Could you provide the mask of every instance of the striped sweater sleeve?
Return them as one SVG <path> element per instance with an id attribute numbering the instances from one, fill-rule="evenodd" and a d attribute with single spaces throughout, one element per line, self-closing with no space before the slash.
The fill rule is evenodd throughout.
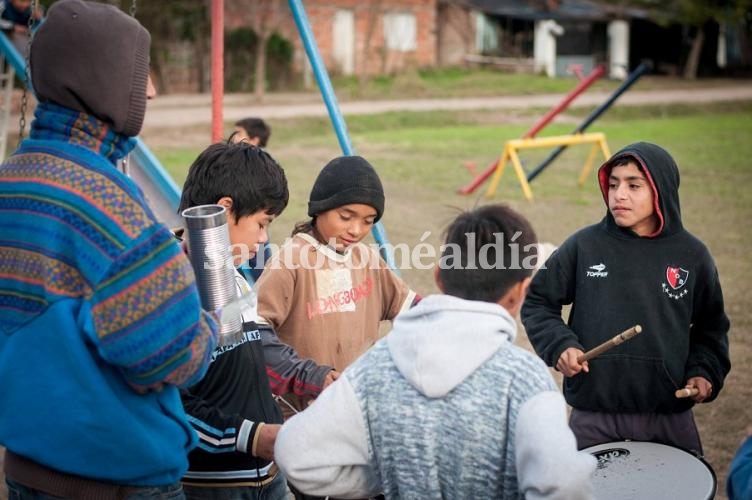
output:
<path id="1" fill-rule="evenodd" d="M 97 344 L 101 355 L 111 364 L 119 366 L 129 384 L 138 391 L 157 390 L 164 384 L 187 386 L 197 382 L 207 369 L 211 353 L 216 343 L 216 324 L 201 308 L 192 268 L 189 261 L 165 226 L 161 224 L 154 224 L 145 230 L 118 255 L 96 287 L 91 298 L 91 308 Z"/>
<path id="2" fill-rule="evenodd" d="M 280 340 L 273 328 L 268 325 L 259 325 L 267 374 L 273 394 L 281 396 L 292 393 L 298 396 L 307 396 L 316 397 L 323 390 L 323 386 L 326 376 L 335 368 L 325 365 L 320 365 L 310 358 L 301 358 L 293 348 Z"/>
<path id="3" fill-rule="evenodd" d="M 189 421 L 199 437 L 199 448 L 204 451 L 215 454 L 240 452 L 255 455 L 254 443 L 258 441 L 258 434 L 264 423 L 250 421 L 235 413 L 226 413 L 216 405 L 211 404 L 189 390 L 181 390 L 181 398 Z"/>

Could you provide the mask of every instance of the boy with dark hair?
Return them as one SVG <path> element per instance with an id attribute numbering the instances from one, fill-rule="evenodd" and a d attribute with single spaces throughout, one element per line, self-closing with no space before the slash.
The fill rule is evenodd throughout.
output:
<path id="1" fill-rule="evenodd" d="M 730 367 L 727 332 L 729 325 L 716 266 L 706 246 L 683 227 L 680 213 L 678 168 L 668 152 L 656 145 L 642 142 L 626 146 L 600 167 L 598 177 L 607 212 L 603 220 L 574 234 L 547 260 L 546 265 L 534 278 L 522 311 L 522 319 L 531 343 L 543 360 L 563 373 L 565 399 L 573 407 L 570 423 L 581 448 L 619 440 L 655 441 L 703 453 L 691 408 L 695 403 L 710 402 L 718 396 Z M 576 357 L 635 324 L 641 324 L 644 333 L 596 358 L 579 364 Z M 674 391 L 686 386 L 698 391 L 692 398 L 678 399 Z M 562 305 L 573 304 L 567 324 L 561 318 Z"/>
<path id="2" fill-rule="evenodd" d="M 305 395 L 317 382 L 316 394 L 321 389 L 331 368 L 317 365 L 309 360 L 300 360 L 292 349 L 280 343 L 271 327 L 257 325 L 255 306 L 243 309 L 243 339 L 235 345 L 218 348 L 212 356 L 212 362 L 204 379 L 196 385 L 182 392 L 184 405 L 190 421 L 200 436 L 200 446 L 189 454 L 189 469 L 183 480 L 186 497 L 195 499 L 244 498 L 251 492 L 270 499 L 287 498 L 287 485 L 273 463 L 273 446 L 282 416 L 272 396 L 268 373 L 279 379 L 285 379 L 285 390 L 296 390 Z M 278 163 L 262 149 L 242 143 L 234 144 L 217 143 L 203 151 L 190 167 L 181 198 L 180 211 L 197 205 L 216 204 L 224 206 L 228 214 L 228 225 L 234 263 L 238 266 L 254 255 L 259 245 L 267 241 L 267 227 L 286 207 L 289 196 L 286 177 Z M 253 292 L 240 273 L 236 272 L 237 295 L 242 296 Z"/>
<path id="3" fill-rule="evenodd" d="M 239 142 L 244 142 L 248 144 L 260 147 L 265 148 L 271 134 L 271 130 L 264 120 L 254 117 L 249 117 L 238 121 L 235 124 L 234 132 L 231 135 L 229 141 L 234 143 Z"/>
<path id="4" fill-rule="evenodd" d="M 431 295 L 395 319 L 393 330 L 357 360 L 306 410 L 288 420 L 282 427 L 275 447 L 278 463 L 291 483 L 305 493 L 358 499 L 382 492 L 386 498 L 527 498 L 591 499 L 590 475 L 595 467 L 594 457 L 576 451 L 574 437 L 567 426 L 565 404 L 549 372 L 536 356 L 513 344 L 516 330 L 515 315 L 519 312 L 536 258 L 536 237 L 527 220 L 503 205 L 490 205 L 460 215 L 449 227 L 439 267 L 435 272 L 436 283 L 446 295 Z"/>

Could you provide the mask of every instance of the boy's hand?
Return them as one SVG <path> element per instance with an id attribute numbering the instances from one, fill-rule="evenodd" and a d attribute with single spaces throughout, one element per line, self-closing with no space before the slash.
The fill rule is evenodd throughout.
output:
<path id="1" fill-rule="evenodd" d="M 696 403 L 700 403 L 712 395 L 712 384 L 708 380 L 703 377 L 696 376 L 691 378 L 687 380 L 685 387 L 688 388 L 698 388 L 698 394 L 692 397 L 692 398 Z"/>
<path id="2" fill-rule="evenodd" d="M 331 370 L 326 376 L 324 380 L 323 387 L 324 388 L 328 387 L 328 386 L 340 377 L 341 373 L 342 372 L 338 372 L 335 370 Z"/>
<path id="3" fill-rule="evenodd" d="M 588 374 L 589 368 L 588 361 L 584 361 L 581 365 L 577 360 L 577 358 L 585 353 L 578 348 L 570 347 L 562 353 L 556 365 L 557 370 L 567 377 L 571 377 L 583 371 Z"/>
<path id="4" fill-rule="evenodd" d="M 266 424 L 261 426 L 258 432 L 258 439 L 256 443 L 255 451 L 254 455 L 263 459 L 270 460 L 274 460 L 274 446 L 278 432 L 281 427 L 281 424 Z"/>

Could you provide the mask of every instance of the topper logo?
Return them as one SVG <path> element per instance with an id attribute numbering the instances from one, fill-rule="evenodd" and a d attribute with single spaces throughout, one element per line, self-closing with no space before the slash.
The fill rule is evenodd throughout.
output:
<path id="1" fill-rule="evenodd" d="M 598 263 L 600 264 L 593 265 L 589 267 L 586 275 L 589 277 L 596 277 L 605 278 L 608 274 L 607 270 L 605 272 L 606 266 L 604 263 Z"/>

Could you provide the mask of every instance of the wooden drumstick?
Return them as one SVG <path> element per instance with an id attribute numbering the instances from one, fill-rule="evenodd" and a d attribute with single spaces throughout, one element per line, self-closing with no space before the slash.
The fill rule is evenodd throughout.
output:
<path id="1" fill-rule="evenodd" d="M 597 356 L 633 337 L 642 332 L 642 327 L 638 324 L 618 334 L 609 340 L 584 353 L 577 358 L 577 362 L 580 364 Z"/>
<path id="2" fill-rule="evenodd" d="M 696 387 L 687 387 L 680 389 L 675 392 L 675 398 L 687 398 L 695 396 L 699 393 L 699 389 Z"/>

